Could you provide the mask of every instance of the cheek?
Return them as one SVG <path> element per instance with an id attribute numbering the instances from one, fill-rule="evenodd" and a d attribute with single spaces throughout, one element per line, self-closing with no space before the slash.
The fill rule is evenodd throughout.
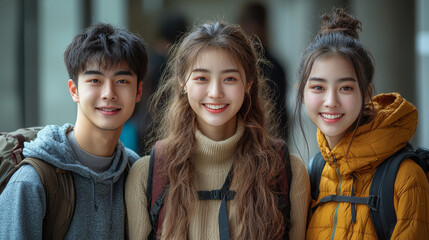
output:
<path id="1" fill-rule="evenodd" d="M 231 91 L 230 95 L 235 96 L 236 96 L 236 101 L 240 103 L 240 105 L 242 105 L 244 101 L 245 93 L 245 89 L 243 88 L 236 88 L 238 89 L 233 89 L 233 91 Z"/>
<path id="2" fill-rule="evenodd" d="M 191 106 L 199 103 L 203 98 L 203 89 L 199 89 L 199 88 L 192 85 L 187 85 L 186 91 L 187 89 L 187 94 L 188 101 Z"/>
<path id="3" fill-rule="evenodd" d="M 352 114 L 356 116 L 360 114 L 362 103 L 362 98 L 360 97 L 354 96 L 356 97 L 352 97 L 345 99 L 344 100 L 343 104 L 346 105 L 348 109 L 354 113 Z"/>
<path id="4" fill-rule="evenodd" d="M 303 104 L 307 105 L 306 106 L 306 108 L 313 108 L 317 107 L 321 104 L 322 100 L 321 101 L 321 96 L 312 93 L 308 91 L 305 91 L 303 95 Z"/>

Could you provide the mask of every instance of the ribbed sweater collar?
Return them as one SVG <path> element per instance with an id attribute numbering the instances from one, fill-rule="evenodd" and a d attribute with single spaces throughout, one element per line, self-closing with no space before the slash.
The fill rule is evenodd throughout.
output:
<path id="1" fill-rule="evenodd" d="M 221 141 L 215 141 L 202 134 L 197 128 L 195 135 L 196 139 L 196 148 L 191 157 L 195 167 L 198 172 L 204 172 L 202 173 L 211 172 L 209 173 L 218 172 L 223 172 L 227 171 L 231 168 L 238 144 L 239 141 L 243 135 L 244 131 L 244 126 L 241 119 L 239 119 L 237 125 L 237 129 L 235 134 L 229 138 Z"/>

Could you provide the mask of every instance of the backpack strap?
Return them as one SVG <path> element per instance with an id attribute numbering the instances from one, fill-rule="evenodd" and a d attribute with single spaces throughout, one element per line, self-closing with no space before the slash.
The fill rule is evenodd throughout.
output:
<path id="1" fill-rule="evenodd" d="M 224 183 L 221 189 L 217 190 L 205 191 L 197 191 L 198 196 L 200 200 L 221 200 L 221 203 L 218 216 L 219 234 L 219 240 L 229 240 L 230 236 L 228 216 L 227 206 L 226 201 L 231 200 L 235 197 L 236 192 L 230 190 L 230 185 L 232 180 L 232 176 L 233 168 L 231 168 L 227 175 Z"/>
<path id="2" fill-rule="evenodd" d="M 25 158 L 22 162 L 22 164 L 31 164 L 37 172 L 45 189 L 47 202 L 47 210 L 43 224 L 43 239 L 63 239 L 69 228 L 74 211 L 75 201 L 75 191 L 73 179 L 71 173 L 67 171 L 61 170 L 42 160 L 33 158 Z"/>
<path id="3" fill-rule="evenodd" d="M 415 151 L 416 157 L 415 161 L 416 160 L 422 168 L 425 173 L 429 181 L 429 149 L 422 147 L 420 147 Z"/>
<path id="4" fill-rule="evenodd" d="M 167 188 L 166 181 L 160 171 L 163 161 L 161 154 L 162 143 L 158 141 L 152 149 L 149 164 L 149 170 L 146 195 L 149 204 L 148 209 L 152 226 L 152 230 L 147 239 L 157 239 L 156 237 L 161 234 L 159 226 L 162 224 L 164 216 L 164 211 L 160 211 L 163 206 L 163 202 Z M 282 198 L 279 198 L 279 207 L 284 215 L 286 230 L 283 239 L 288 239 L 288 233 L 290 229 L 290 186 L 292 179 L 292 174 L 290 164 L 290 157 L 287 145 L 283 140 L 278 141 L 279 149 L 278 154 L 284 159 L 285 167 L 279 182 L 279 187 L 281 191 Z M 221 204 L 221 208 L 219 212 L 219 225 L 220 239 L 229 239 L 229 233 L 228 218 L 226 208 L 226 200 L 230 200 L 233 199 L 236 193 L 228 189 L 232 178 L 232 169 L 231 169 L 221 189 L 209 191 L 197 191 L 200 200 L 206 200 L 217 199 L 222 200 Z"/>
<path id="5" fill-rule="evenodd" d="M 376 208 L 370 208 L 370 214 L 372 222 L 377 233 L 378 239 L 390 239 L 397 222 L 396 214 L 393 202 L 394 196 L 394 185 L 399 167 L 404 160 L 410 158 L 414 158 L 415 154 L 410 144 L 408 145 L 394 154 L 377 167 L 377 169 L 373 177 L 369 192 L 369 196 L 374 196 L 379 198 L 376 201 Z"/>
<path id="6" fill-rule="evenodd" d="M 156 239 L 157 235 L 161 234 L 161 228 L 157 227 L 162 224 L 164 217 L 164 211 L 161 211 L 164 201 L 165 194 L 167 189 L 165 176 L 160 172 L 163 164 L 163 160 L 161 156 L 162 152 L 162 143 L 157 141 L 155 145 L 152 149 L 150 158 L 149 163 L 149 172 L 147 184 L 147 189 L 146 194 L 148 205 L 148 210 L 150 217 L 152 228 L 151 232 L 148 237 L 148 239 Z"/>
<path id="7" fill-rule="evenodd" d="M 21 134 L 17 134 L 13 136 L 19 141 L 14 149 L 12 149 L 12 155 L 15 161 L 15 164 L 18 165 L 24 158 L 22 151 L 22 150 L 24 147 L 24 142 L 26 141 L 25 137 Z"/>
<path id="8" fill-rule="evenodd" d="M 308 172 L 310 180 L 311 190 L 311 196 L 314 201 L 317 201 L 319 193 L 319 188 L 322 172 L 326 163 L 320 151 L 312 158 L 310 159 L 308 167 Z M 314 213 L 318 206 L 317 204 L 316 206 L 312 208 L 312 212 Z"/>
<path id="9" fill-rule="evenodd" d="M 352 204 L 352 218 L 355 223 L 355 215 L 354 204 L 364 204 L 369 206 L 371 219 L 377 234 L 378 239 L 390 239 L 397 222 L 396 214 L 393 202 L 394 194 L 394 185 L 399 167 L 405 159 L 416 159 L 416 155 L 413 150 L 411 145 L 407 143 L 407 146 L 403 148 L 382 162 L 377 168 L 373 176 L 368 197 L 354 197 L 352 188 L 352 196 L 332 195 L 322 198 L 316 206 L 312 208 L 313 213 L 319 205 L 328 202 L 347 202 Z M 310 161 L 308 170 L 310 176 L 312 199 L 317 200 L 319 192 L 318 188 L 320 183 L 321 173 L 325 162 L 319 152 Z M 322 164 L 320 159 L 321 157 L 324 163 Z M 352 175 L 353 180 L 356 178 Z"/>

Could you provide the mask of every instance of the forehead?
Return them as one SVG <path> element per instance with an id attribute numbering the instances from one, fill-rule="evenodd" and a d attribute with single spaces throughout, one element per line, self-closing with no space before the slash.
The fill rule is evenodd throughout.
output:
<path id="1" fill-rule="evenodd" d="M 89 61 L 86 65 L 85 69 L 83 69 L 81 73 L 83 73 L 89 70 L 96 70 L 102 72 L 107 72 L 114 71 L 112 72 L 121 71 L 130 71 L 132 72 L 127 62 L 123 61 L 121 62 L 111 63 L 107 62 Z"/>
<path id="2" fill-rule="evenodd" d="M 331 79 L 342 78 L 346 77 L 350 78 L 354 78 L 356 81 L 356 73 L 355 69 L 353 65 L 350 61 L 343 57 L 338 55 L 327 55 L 316 58 L 311 68 L 310 75 L 309 77 L 317 77 Z"/>
<path id="3" fill-rule="evenodd" d="M 192 68 L 202 68 L 210 70 L 229 69 L 234 68 L 238 69 L 242 73 L 244 73 L 243 67 L 240 61 L 235 57 L 228 51 L 224 49 L 220 48 L 210 48 L 208 49 L 202 50 L 198 53 L 196 58 L 192 65 Z"/>

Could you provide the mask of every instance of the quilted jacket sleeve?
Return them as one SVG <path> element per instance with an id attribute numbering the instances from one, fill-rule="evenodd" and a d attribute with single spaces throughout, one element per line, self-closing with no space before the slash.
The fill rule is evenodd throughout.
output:
<path id="1" fill-rule="evenodd" d="M 391 239 L 426 239 L 429 235 L 429 183 L 423 170 L 412 160 L 408 159 L 402 163 L 399 169 L 395 183 L 395 190 L 394 205 L 397 217 L 397 223 Z"/>

